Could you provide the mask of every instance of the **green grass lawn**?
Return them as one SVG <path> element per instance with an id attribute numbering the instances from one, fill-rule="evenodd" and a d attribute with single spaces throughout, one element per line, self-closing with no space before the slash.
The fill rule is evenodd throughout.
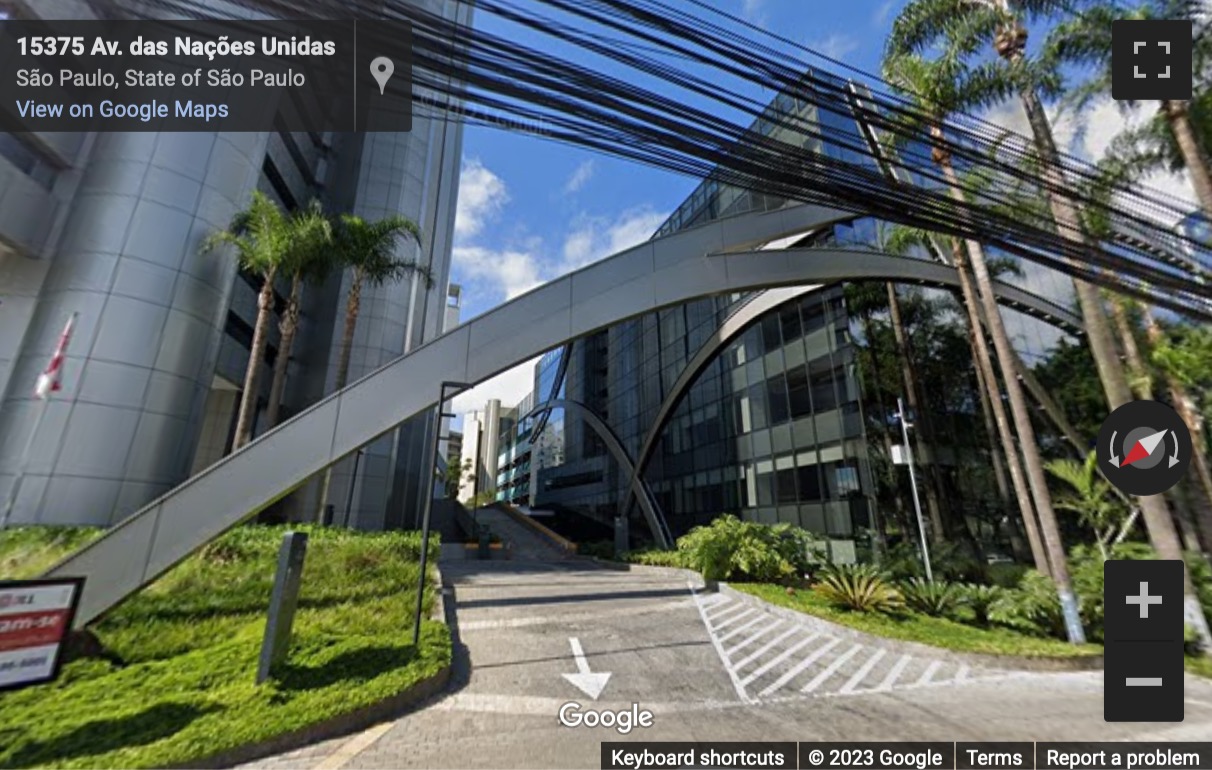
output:
<path id="1" fill-rule="evenodd" d="M 383 700 L 436 673 L 451 660 L 451 641 L 445 624 L 425 621 L 419 650 L 411 645 L 412 612 L 419 571 L 419 536 L 414 533 L 356 533 L 345 530 L 301 527 L 311 534 L 288 662 L 271 682 L 256 687 L 254 680 L 278 549 L 285 528 L 248 526 L 229 533 L 113 611 L 93 629 L 112 659 L 82 659 L 68 663 L 56 683 L 0 695 L 0 767 L 152 767 L 176 765 L 296 729 Z M 33 528 L 0 533 L 0 578 L 36 574 L 93 533 L 75 530 L 68 534 Z M 424 613 L 428 617 L 434 596 L 429 592 Z"/>
<path id="2" fill-rule="evenodd" d="M 788 596 L 784 587 L 775 585 L 738 583 L 729 585 L 739 591 L 753 595 L 773 604 L 793 609 L 861 631 L 890 638 L 926 644 L 951 650 L 976 653 L 1042 657 L 1069 657 L 1102 654 L 1102 647 L 1094 644 L 1074 645 L 1058 640 L 1032 636 L 1001 628 L 981 628 L 951 620 L 907 612 L 893 616 L 880 613 L 860 613 L 837 608 L 811 590 L 801 589 Z"/>

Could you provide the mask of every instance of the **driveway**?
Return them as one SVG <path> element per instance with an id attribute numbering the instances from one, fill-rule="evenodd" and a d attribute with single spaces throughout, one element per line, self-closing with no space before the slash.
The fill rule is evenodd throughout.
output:
<path id="1" fill-rule="evenodd" d="M 1107 724 L 1102 719 L 1101 673 L 1033 673 L 995 669 L 926 654 L 905 655 L 825 633 L 760 612 L 719 594 L 705 593 L 672 574 L 599 570 L 580 562 L 466 561 L 442 565 L 456 619 L 456 667 L 452 691 L 419 710 L 357 734 L 250 764 L 257 768 L 520 768 L 599 767 L 599 742 L 610 740 L 711 741 L 937 740 L 948 741 L 1198 740 L 1212 734 L 1212 683 L 1188 677 L 1186 722 L 1172 725 Z M 558 713 L 634 709 L 652 711 L 652 726 L 621 735 L 616 728 L 563 726 Z M 611 674 L 596 702 L 563 675 L 579 672 L 574 643 L 583 653 L 583 667 L 590 674 Z"/>

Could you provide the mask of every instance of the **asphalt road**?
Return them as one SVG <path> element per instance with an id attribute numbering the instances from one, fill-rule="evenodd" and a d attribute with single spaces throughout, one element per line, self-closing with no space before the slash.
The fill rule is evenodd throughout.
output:
<path id="1" fill-rule="evenodd" d="M 442 565 L 457 617 L 458 648 L 453 692 L 421 709 L 363 733 L 254 763 L 257 768 L 533 768 L 598 767 L 600 741 L 716 741 L 939 740 L 943 741 L 1206 740 L 1212 733 L 1212 683 L 1188 677 L 1186 719 L 1182 724 L 1106 724 L 1102 718 L 1101 673 L 1037 673 L 996 670 L 917 653 L 908 655 L 825 634 L 753 610 L 723 596 L 694 590 L 684 579 L 651 573 L 598 570 L 576 562 L 471 562 Z M 643 709 L 652 712 L 652 725 L 622 735 L 614 728 L 564 726 L 558 717 L 561 708 L 569 712 Z M 611 674 L 596 703 L 562 675 L 579 672 L 571 639 L 578 640 L 589 672 Z"/>

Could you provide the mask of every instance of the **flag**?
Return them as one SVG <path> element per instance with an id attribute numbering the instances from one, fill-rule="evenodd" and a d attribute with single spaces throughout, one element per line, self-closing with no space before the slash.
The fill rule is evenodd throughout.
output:
<path id="1" fill-rule="evenodd" d="M 35 389 L 35 397 L 44 400 L 48 399 L 51 393 L 61 390 L 61 378 L 66 351 L 77 314 L 73 313 L 69 319 L 59 339 L 51 359 L 46 369 L 39 376 Z"/>

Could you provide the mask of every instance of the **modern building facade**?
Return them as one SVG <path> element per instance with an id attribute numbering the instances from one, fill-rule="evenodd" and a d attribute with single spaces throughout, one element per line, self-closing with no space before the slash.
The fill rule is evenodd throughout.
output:
<path id="1" fill-rule="evenodd" d="M 415 258 L 433 273 L 433 289 L 416 279 L 364 290 L 349 372 L 350 382 L 442 333 L 457 313 L 447 295 L 462 135 L 459 123 L 417 114 L 410 133 L 355 134 L 326 132 L 201 133 L 0 134 L 0 494 L 8 494 L 17 475 L 25 471 L 12 522 L 111 525 L 229 452 L 257 306 L 258 279 L 239 271 L 230 252 L 201 253 L 202 240 L 227 225 L 256 189 L 290 210 L 317 198 L 331 211 L 351 212 L 371 220 L 398 213 L 418 222 L 425 238 L 401 246 L 400 257 Z M 356 469 L 352 457 L 336 465 L 329 497 L 339 520 L 364 529 L 401 526 L 423 485 L 426 420 L 419 417 L 365 447 Z M 303 409 L 334 390 L 349 275 L 343 273 L 305 291 L 301 325 L 289 365 L 283 419 Z M 73 311 L 80 314 L 68 351 L 62 392 L 53 395 L 27 461 L 23 453 L 41 403 L 33 398 L 33 384 L 50 357 L 65 321 Z M 93 18 L 93 3 L 65 1 L 51 5 L 29 1 L 0 3 L 9 17 Z M 288 499 L 281 514 L 310 519 L 318 507 L 315 483 Z M 451 0 L 415 0 L 465 25 L 471 22 L 471 5 Z M 259 17 L 257 3 L 195 2 L 196 11 Z M 261 373 L 260 407 L 265 406 L 279 339 L 274 323 Z M 275 285 L 278 312 L 289 286 Z M 258 414 L 257 434 L 268 428 Z"/>
<path id="2" fill-rule="evenodd" d="M 836 560 L 854 559 L 867 550 L 880 514 L 873 466 L 884 447 L 873 447 L 863 412 L 876 406 L 863 394 L 857 345 L 864 335 L 847 301 L 846 283 L 811 290 L 756 319 L 737 339 L 719 346 L 707 366 L 688 384 L 680 379 L 698 352 L 714 347 L 723 324 L 756 296 L 741 294 L 698 300 L 614 325 L 545 355 L 536 377 L 536 404 L 555 398 L 578 404 L 578 410 L 561 409 L 528 440 L 549 449 L 531 456 L 532 505 L 594 519 L 605 534 L 622 510 L 628 511 L 632 546 L 652 538 L 629 495 L 629 475 L 608 447 L 603 432 L 613 433 L 630 461 L 643 462 L 640 472 L 674 537 L 725 512 L 763 523 L 790 522 L 827 537 Z M 881 144 L 873 129 L 857 118 L 862 92 L 839 81 L 841 90 L 830 110 L 781 93 L 752 127 L 754 134 L 800 145 L 825 157 L 863 165 L 875 173 L 903 173 L 879 162 Z M 742 181 L 713 176 L 703 181 L 653 236 L 667 236 L 725 217 L 781 209 L 789 201 L 748 191 Z M 919 460 L 933 464 L 944 488 L 958 489 L 961 464 L 970 497 L 979 497 L 992 487 L 973 483 L 972 465 L 980 465 L 987 449 L 976 439 L 980 408 L 974 380 L 968 396 L 949 406 L 948 425 L 969 428 L 920 454 Z M 760 247 L 883 250 L 888 226 L 869 217 L 858 217 Z M 924 247 L 904 257 L 948 263 L 948 259 Z M 596 428 L 577 413 L 588 409 L 606 425 Z M 671 401 L 677 405 L 667 422 L 656 422 Z M 966 500 L 962 516 L 984 504 L 979 500 Z M 928 146 L 901 150 L 921 155 L 929 163 Z M 1022 315 L 1018 329 L 1040 322 Z M 643 452 L 658 431 L 650 460 Z M 957 372 L 967 386 L 971 371 Z"/>

